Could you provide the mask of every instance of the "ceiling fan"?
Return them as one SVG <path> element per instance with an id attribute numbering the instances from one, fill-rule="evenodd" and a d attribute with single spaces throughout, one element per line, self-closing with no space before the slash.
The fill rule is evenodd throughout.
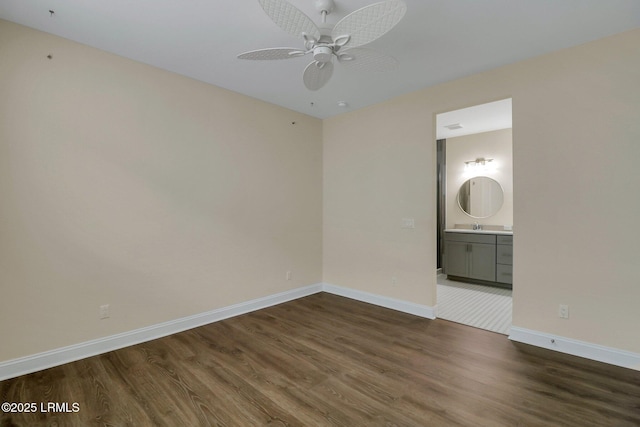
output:
<path id="1" fill-rule="evenodd" d="M 306 15 L 286 0 L 258 0 L 267 15 L 282 29 L 290 34 L 303 39 L 305 49 L 287 48 L 269 48 L 250 51 L 238 55 L 238 59 L 261 60 L 274 60 L 294 58 L 312 54 L 313 60 L 306 68 L 303 74 L 303 82 L 308 89 L 314 91 L 323 87 L 330 79 L 333 73 L 333 59 L 346 66 L 362 71 L 390 71 L 396 67 L 397 61 L 393 57 L 371 49 L 360 47 L 377 39 L 392 29 L 403 17 L 407 8 L 403 0 L 387 0 L 364 7 L 353 12 L 342 19 L 332 28 L 326 28 L 326 17 L 334 8 L 334 0 L 315 0 L 315 6 L 322 16 L 323 25 L 319 27 Z"/>

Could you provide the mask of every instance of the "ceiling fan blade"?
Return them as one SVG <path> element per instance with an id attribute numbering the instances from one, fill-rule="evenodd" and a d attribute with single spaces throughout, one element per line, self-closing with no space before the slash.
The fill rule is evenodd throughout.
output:
<path id="1" fill-rule="evenodd" d="M 398 61 L 393 57 L 384 53 L 368 48 L 354 48 L 352 49 L 346 49 L 338 54 L 338 59 L 342 65 L 351 69 L 358 71 L 381 72 L 387 72 L 395 70 L 398 65 Z"/>
<path id="2" fill-rule="evenodd" d="M 303 81 L 305 85 L 309 90 L 314 91 L 318 90 L 324 86 L 330 79 L 333 73 L 333 63 L 329 62 L 321 63 L 317 61 L 312 61 L 306 68 L 303 75 Z"/>
<path id="3" fill-rule="evenodd" d="M 371 42 L 380 37 L 392 29 L 402 18 L 406 12 L 407 8 L 406 4 L 401 0 L 387 0 L 364 7 L 348 15 L 338 22 L 332 31 L 332 37 L 334 40 L 341 36 L 350 35 L 350 40 L 346 43 L 345 47 L 354 48 Z"/>
<path id="4" fill-rule="evenodd" d="M 303 32 L 317 41 L 320 37 L 320 31 L 316 25 L 307 15 L 285 0 L 259 0 L 259 2 L 266 13 L 279 27 L 288 33 L 296 37 L 302 37 Z"/>
<path id="5" fill-rule="evenodd" d="M 262 49 L 245 52 L 237 56 L 238 59 L 259 60 L 276 60 L 294 58 L 299 56 L 303 56 L 306 52 L 299 49 L 291 48 L 265 48 L 267 49 Z"/>

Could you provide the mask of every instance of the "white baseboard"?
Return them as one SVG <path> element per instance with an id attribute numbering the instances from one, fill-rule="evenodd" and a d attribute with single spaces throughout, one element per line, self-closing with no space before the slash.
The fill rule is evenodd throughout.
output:
<path id="1" fill-rule="evenodd" d="M 28 356 L 3 362 L 0 362 L 0 381 L 82 359 L 166 336 L 243 314 L 317 293 L 322 291 L 323 284 L 317 284 L 288 291 L 214 310 L 110 336 Z"/>
<path id="2" fill-rule="evenodd" d="M 82 359 L 166 336 L 257 310 L 311 295 L 322 291 L 360 301 L 434 320 L 437 315 L 437 307 L 431 307 L 357 290 L 324 283 L 320 283 L 260 298 L 199 314 L 106 337 L 0 363 L 0 381 Z M 510 340 L 578 356 L 635 370 L 640 370 L 640 354 L 633 353 L 517 327 L 511 327 Z"/>
<path id="3" fill-rule="evenodd" d="M 512 326 L 509 337 L 511 340 L 581 357 L 618 366 L 635 370 L 640 370 L 640 354 L 630 352 L 563 337 L 560 337 L 538 331 Z"/>
<path id="4" fill-rule="evenodd" d="M 288 291 L 214 310 L 106 337 L 11 360 L 0 363 L 0 381 L 31 373 L 144 342 L 160 338 L 194 328 L 313 294 L 324 291 L 330 293 L 427 318 L 435 319 L 435 308 L 381 296 L 361 291 L 321 283 Z"/>
<path id="5" fill-rule="evenodd" d="M 411 314 L 429 319 L 436 319 L 436 307 L 432 307 L 392 298 L 357 290 L 324 283 L 322 286 L 322 291 L 329 293 L 372 304 L 391 309 Z"/>

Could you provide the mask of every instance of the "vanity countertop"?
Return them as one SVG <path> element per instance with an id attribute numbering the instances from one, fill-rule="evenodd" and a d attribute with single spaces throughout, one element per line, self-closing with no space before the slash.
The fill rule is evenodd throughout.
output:
<path id="1" fill-rule="evenodd" d="M 448 232 L 460 233 L 481 234 L 485 234 L 506 235 L 513 235 L 513 231 L 499 230 L 484 230 L 462 229 L 446 229 L 443 231 Z"/>

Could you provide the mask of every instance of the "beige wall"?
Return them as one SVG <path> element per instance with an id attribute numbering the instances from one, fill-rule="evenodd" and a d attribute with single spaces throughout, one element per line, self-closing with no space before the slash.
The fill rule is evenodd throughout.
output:
<path id="1" fill-rule="evenodd" d="M 321 281 L 322 121 L 2 20 L 0 23 L 0 314 L 0 361 L 3 361 L 199 313 Z M 111 318 L 100 321 L 98 317 L 100 304 L 111 304 Z M 285 271 L 292 270 L 292 280 L 285 281 Z"/>
<path id="2" fill-rule="evenodd" d="M 490 225 L 513 226 L 513 178 L 512 155 L 512 128 L 450 138 L 446 139 L 446 149 L 446 228 L 454 228 L 456 224 L 468 224 L 477 222 L 484 225 Z M 503 204 L 496 214 L 486 218 L 473 218 L 466 214 L 460 207 L 457 200 L 458 190 L 463 183 L 473 176 L 465 175 L 465 162 L 478 158 L 493 159 L 494 168 L 479 175 L 495 179 L 501 185 L 503 192 Z"/>
<path id="3" fill-rule="evenodd" d="M 435 258 L 434 216 L 431 211 L 431 201 L 435 199 L 435 174 L 425 173 L 434 167 L 435 149 L 416 122 L 426 120 L 418 113 L 391 102 L 371 109 L 361 110 L 324 121 L 324 240 L 329 245 L 323 252 L 324 282 L 430 306 L 435 303 L 435 269 L 431 268 L 431 260 Z M 414 218 L 416 229 L 401 229 L 402 218 Z"/>
<path id="4" fill-rule="evenodd" d="M 425 304 L 435 304 L 435 145 L 434 118 L 436 114 L 506 98 L 513 98 L 514 246 L 514 301 L 513 322 L 515 326 L 640 353 L 637 326 L 640 322 L 640 269 L 638 265 L 640 198 L 636 196 L 640 180 L 636 165 L 640 155 L 640 86 L 637 79 L 640 66 L 640 30 L 636 30 L 419 91 L 367 108 L 324 121 L 324 281 Z M 400 218 L 408 216 L 417 218 L 417 229 L 408 231 L 399 227 Z M 560 319 L 557 315 L 559 303 L 570 305 L 570 320 Z M 389 282 L 394 273 L 400 276 L 396 287 Z"/>
<path id="5" fill-rule="evenodd" d="M 435 305 L 435 114 L 506 98 L 513 97 L 514 221 L 516 225 L 514 273 L 514 325 L 640 353 L 637 335 L 640 270 L 637 266 L 640 200 L 636 195 L 640 179 L 634 168 L 640 153 L 640 87 L 636 81 L 640 62 L 640 29 L 405 95 L 371 107 L 322 121 L 0 20 L 0 311 L 1 361 L 150 325 L 321 281 L 427 305 Z M 98 305 L 111 304 L 112 318 L 98 321 Z M 556 317 L 559 303 L 570 304 L 570 320 Z M 401 229 L 402 218 L 415 218 L 416 229 Z M 285 270 L 293 271 L 293 280 L 285 281 Z"/>
<path id="6" fill-rule="evenodd" d="M 435 199 L 435 173 L 430 173 L 435 167 L 435 145 L 431 143 L 429 134 L 425 134 L 424 122 L 432 119 L 413 108 L 402 98 L 374 107 L 349 113 L 324 121 L 323 129 L 324 159 L 324 207 L 323 274 L 324 282 L 430 306 L 435 305 L 435 211 L 432 206 Z M 402 229 L 402 218 L 414 218 L 416 229 Z"/>

